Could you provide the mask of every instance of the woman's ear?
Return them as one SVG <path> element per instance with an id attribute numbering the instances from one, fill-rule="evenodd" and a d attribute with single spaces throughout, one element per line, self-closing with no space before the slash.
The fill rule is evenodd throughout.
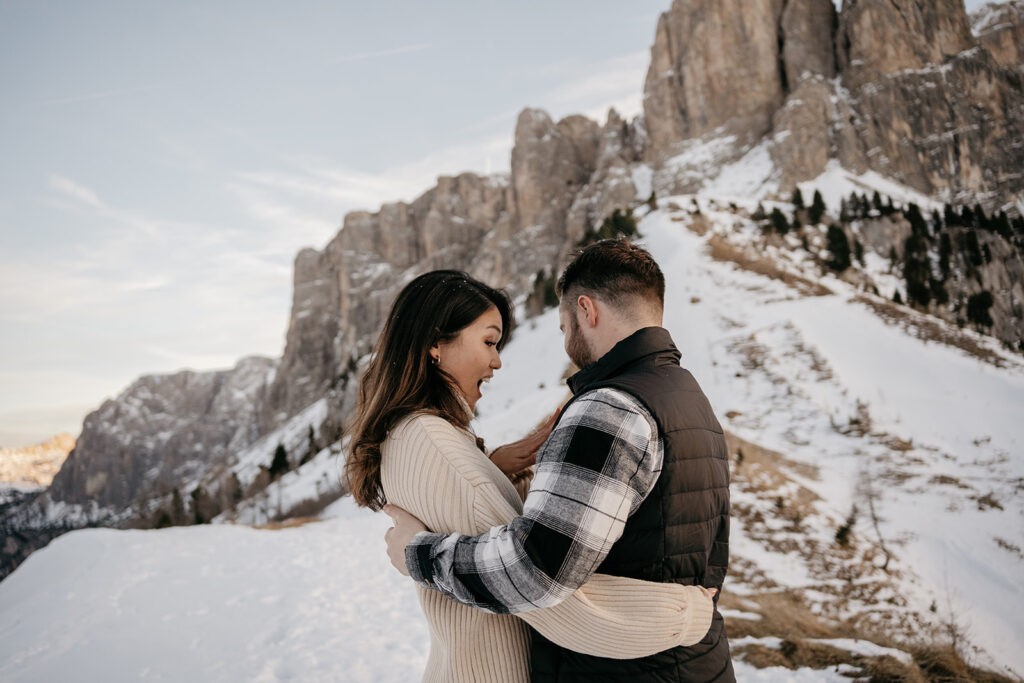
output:
<path id="1" fill-rule="evenodd" d="M 429 354 L 433 362 L 435 363 L 439 362 L 440 354 L 439 344 L 436 344 L 429 349 Z"/>

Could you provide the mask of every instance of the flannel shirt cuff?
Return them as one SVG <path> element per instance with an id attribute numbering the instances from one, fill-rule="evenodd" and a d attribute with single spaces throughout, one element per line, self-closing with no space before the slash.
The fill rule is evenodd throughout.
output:
<path id="1" fill-rule="evenodd" d="M 434 545 L 444 540 L 449 535 L 429 532 L 420 532 L 414 536 L 405 549 L 405 555 L 406 565 L 412 579 L 433 588 L 433 569 L 432 565 Z"/>

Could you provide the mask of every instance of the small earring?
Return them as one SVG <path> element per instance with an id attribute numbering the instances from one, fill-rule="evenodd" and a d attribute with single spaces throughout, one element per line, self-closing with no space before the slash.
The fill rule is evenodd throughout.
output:
<path id="1" fill-rule="evenodd" d="M 437 357 L 433 356 L 431 357 L 433 365 L 438 366 L 440 361 L 439 354 Z"/>

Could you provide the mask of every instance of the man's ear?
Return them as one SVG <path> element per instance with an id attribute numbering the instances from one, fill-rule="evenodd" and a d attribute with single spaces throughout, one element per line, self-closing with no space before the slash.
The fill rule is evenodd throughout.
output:
<path id="1" fill-rule="evenodd" d="M 579 295 L 577 299 L 577 310 L 576 308 L 577 319 L 581 322 L 586 322 L 587 326 L 592 328 L 596 326 L 598 321 L 599 315 L 595 301 L 590 297 L 586 295 Z"/>

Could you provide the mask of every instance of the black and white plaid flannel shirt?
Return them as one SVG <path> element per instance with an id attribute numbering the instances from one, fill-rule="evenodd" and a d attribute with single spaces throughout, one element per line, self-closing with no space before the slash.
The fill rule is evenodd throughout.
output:
<path id="1" fill-rule="evenodd" d="M 574 593 L 596 570 L 622 533 L 626 521 L 652 490 L 660 474 L 663 460 L 663 445 L 652 415 L 630 395 L 617 389 L 603 388 L 584 393 L 569 405 L 537 456 L 536 472 L 521 515 L 508 524 L 475 537 L 425 532 L 417 535 L 406 549 L 406 563 L 413 579 L 460 602 L 494 613 L 516 613 L 555 605 Z"/>

